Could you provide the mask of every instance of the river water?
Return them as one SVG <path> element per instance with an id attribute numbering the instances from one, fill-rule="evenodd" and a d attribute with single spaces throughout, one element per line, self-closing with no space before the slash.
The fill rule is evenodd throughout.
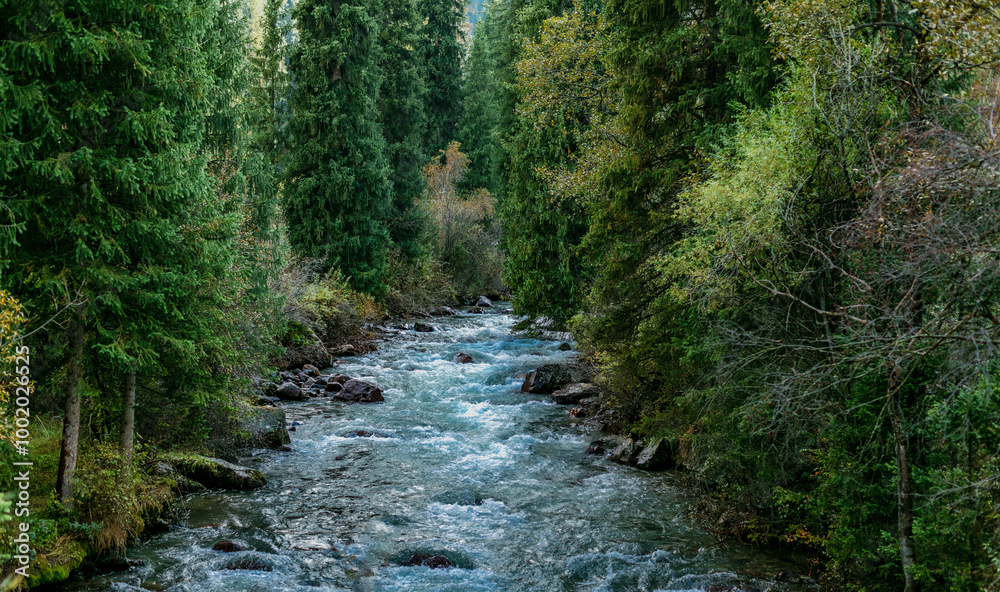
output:
<path id="1" fill-rule="evenodd" d="M 503 313 L 434 318 L 435 332 L 405 335 L 386 342 L 378 352 L 338 364 L 335 371 L 378 384 L 384 391 L 385 404 L 349 405 L 323 399 L 285 405 L 290 421 L 302 422 L 293 434 L 292 452 L 268 452 L 243 462 L 264 472 L 269 484 L 257 491 L 201 494 L 184 499 L 187 523 L 129 549 L 128 556 L 144 563 L 128 572 L 97 576 L 66 586 L 66 590 L 168 590 L 172 592 L 358 591 L 459 592 L 624 592 L 666 590 L 786 590 L 772 576 L 791 567 L 780 558 L 745 546 L 720 546 L 685 517 L 690 502 L 665 474 L 643 472 L 583 454 L 591 435 L 571 426 L 567 408 L 550 403 L 549 397 L 521 394 L 518 375 L 545 363 L 565 361 L 574 354 L 558 350 L 559 342 L 530 339 L 510 333 L 514 318 Z M 459 568 L 445 569 L 400 565 L 415 554 L 445 556 Z M 248 550 L 228 554 L 210 550 L 222 538 L 238 541 Z M 238 560 L 249 560 L 271 571 L 228 569 Z M 459 351 L 470 354 L 477 362 L 463 365 L 449 361 Z M 344 437 L 354 429 L 375 432 L 376 437 Z"/>

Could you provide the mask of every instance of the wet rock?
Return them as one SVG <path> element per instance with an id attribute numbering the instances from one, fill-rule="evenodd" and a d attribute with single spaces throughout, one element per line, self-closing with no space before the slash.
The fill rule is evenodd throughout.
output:
<path id="1" fill-rule="evenodd" d="M 620 436 L 605 436 L 600 438 L 593 440 L 586 450 L 587 454 L 601 455 L 606 454 L 608 451 L 613 450 L 620 446 L 625 439 Z"/>
<path id="2" fill-rule="evenodd" d="M 413 327 L 415 331 L 420 332 L 432 332 L 436 329 L 431 325 L 426 323 L 420 322 L 416 322 Z"/>
<path id="3" fill-rule="evenodd" d="M 351 344 L 343 344 L 334 350 L 333 354 L 338 357 L 345 357 L 354 356 L 358 354 L 357 348 Z"/>
<path id="4" fill-rule="evenodd" d="M 269 572 L 273 570 L 272 566 L 259 559 L 251 557 L 246 557 L 244 558 L 233 559 L 224 566 L 225 569 L 232 570 L 264 571 Z"/>
<path id="5" fill-rule="evenodd" d="M 304 364 L 302 368 L 303 373 L 309 376 L 314 377 L 318 377 L 320 374 L 320 370 L 315 366 L 311 364 Z"/>
<path id="6" fill-rule="evenodd" d="M 193 455 L 174 461 L 173 465 L 178 473 L 201 484 L 210 489 L 252 490 L 266 485 L 266 478 L 258 471 L 213 458 Z"/>
<path id="7" fill-rule="evenodd" d="M 370 383 L 352 379 L 345 382 L 342 389 L 333 396 L 334 399 L 348 402 L 371 403 L 384 401 L 381 389 Z"/>
<path id="8" fill-rule="evenodd" d="M 353 430 L 343 433 L 340 437 L 349 438 L 370 438 L 374 437 L 383 438 L 388 437 L 387 435 L 380 433 L 372 431 L 360 429 L 358 430 Z"/>
<path id="9" fill-rule="evenodd" d="M 398 324 L 393 326 L 393 328 L 402 331 L 408 331 L 413 329 L 414 328 L 412 324 Z"/>
<path id="10" fill-rule="evenodd" d="M 459 364 L 463 364 L 474 363 L 475 361 L 471 356 L 462 352 L 460 352 L 455 354 L 451 360 L 454 363 Z"/>
<path id="11" fill-rule="evenodd" d="M 178 474 L 176 474 L 171 478 L 172 484 L 170 489 L 179 495 L 184 495 L 195 494 L 207 491 L 208 488 L 204 485 L 198 482 Z"/>
<path id="12" fill-rule="evenodd" d="M 332 393 L 337 393 L 343 390 L 343 384 L 336 382 L 328 382 L 325 387 L 325 392 L 329 394 Z"/>
<path id="13" fill-rule="evenodd" d="M 280 385 L 275 392 L 275 396 L 282 400 L 289 401 L 303 401 L 307 399 L 306 395 L 302 391 L 300 387 L 291 382 L 285 382 Z"/>
<path id="14" fill-rule="evenodd" d="M 668 470 L 674 468 L 674 464 L 673 448 L 668 440 L 662 438 L 656 438 L 647 443 L 646 445 L 638 455 L 636 459 L 636 466 L 641 469 L 654 471 L 659 470 Z"/>
<path id="15" fill-rule="evenodd" d="M 327 377 L 327 383 L 333 382 L 338 383 L 342 385 L 352 379 L 346 375 L 340 374 L 332 374 Z"/>
<path id="16" fill-rule="evenodd" d="M 134 567 L 139 567 L 143 565 L 142 561 L 134 559 L 129 559 L 122 556 L 104 556 L 94 563 L 94 567 L 98 570 L 104 572 L 116 572 L 127 571 Z"/>
<path id="17" fill-rule="evenodd" d="M 435 316 L 451 316 L 459 313 L 454 309 L 446 306 L 441 306 L 443 307 L 436 308 L 430 311 L 430 315 Z"/>
<path id="18" fill-rule="evenodd" d="M 589 373 L 582 367 L 576 364 L 546 364 L 527 374 L 521 388 L 522 392 L 534 394 L 551 394 L 558 390 L 563 388 L 572 383 L 586 382 L 589 378 Z"/>
<path id="19" fill-rule="evenodd" d="M 613 449 L 608 456 L 608 459 L 616 463 L 634 466 L 637 462 L 637 458 L 641 450 L 640 446 L 636 441 L 631 438 L 624 438 L 618 446 Z"/>
<path id="20" fill-rule="evenodd" d="M 564 342 L 559 345 L 557 349 L 560 351 L 571 351 L 573 348 L 571 344 L 567 342 Z"/>
<path id="21" fill-rule="evenodd" d="M 227 553 L 239 552 L 244 550 L 244 547 L 238 543 L 228 539 L 227 539 L 216 542 L 212 547 L 211 550 Z"/>
<path id="22" fill-rule="evenodd" d="M 581 406 L 579 407 L 575 407 L 570 411 L 569 416 L 575 418 L 585 418 L 590 414 L 588 408 Z"/>
<path id="23" fill-rule="evenodd" d="M 485 296 L 479 296 L 475 304 L 476 307 L 489 308 L 493 307 L 493 304 L 491 300 Z"/>
<path id="24" fill-rule="evenodd" d="M 474 314 L 484 314 L 485 312 L 484 308 L 478 307 L 473 307 L 468 310 L 469 313 Z"/>
<path id="25" fill-rule="evenodd" d="M 552 395 L 553 402 L 566 405 L 579 403 L 586 399 L 599 396 L 599 392 L 596 386 L 591 383 L 573 383 L 557 390 Z"/>
<path id="26" fill-rule="evenodd" d="M 404 551 L 393 556 L 390 561 L 398 565 L 407 566 L 421 566 L 433 568 L 450 568 L 473 569 L 473 563 L 465 554 L 445 549 L 438 549 L 426 547 Z"/>

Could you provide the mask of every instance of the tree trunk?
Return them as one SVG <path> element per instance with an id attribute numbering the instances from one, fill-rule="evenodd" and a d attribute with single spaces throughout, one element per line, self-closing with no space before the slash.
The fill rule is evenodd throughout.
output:
<path id="1" fill-rule="evenodd" d="M 57 497 L 66 509 L 73 510 L 73 483 L 77 462 L 80 423 L 81 401 L 79 390 L 79 385 L 81 378 L 81 359 L 83 355 L 84 341 L 83 328 L 78 320 L 73 320 L 69 332 L 72 350 L 68 364 L 68 375 L 65 390 L 65 402 L 62 441 L 56 488 Z"/>
<path id="2" fill-rule="evenodd" d="M 120 447 L 120 454 L 127 461 L 131 459 L 133 451 L 135 409 L 136 377 L 134 367 L 131 367 L 126 375 L 123 396 L 123 408 L 121 420 Z"/>
<path id="3" fill-rule="evenodd" d="M 898 397 L 898 386 L 895 379 L 899 371 L 897 367 L 890 377 L 890 393 L 888 404 L 897 464 L 898 541 L 900 548 L 901 561 L 904 573 L 904 592 L 919 592 L 920 587 L 913 576 L 916 565 L 916 551 L 913 533 L 914 511 L 914 494 L 910 463 L 909 444 Z"/>

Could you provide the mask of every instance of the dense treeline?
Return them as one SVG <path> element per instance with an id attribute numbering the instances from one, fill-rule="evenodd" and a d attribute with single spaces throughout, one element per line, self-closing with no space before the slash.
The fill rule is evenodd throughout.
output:
<path id="1" fill-rule="evenodd" d="M 703 493 L 697 511 L 720 535 L 799 547 L 815 557 L 828 590 L 993 589 L 998 583 L 998 469 L 1000 401 L 994 388 L 998 332 L 998 265 L 1000 22 L 998 3 L 828 0 L 792 1 L 505 0 L 491 3 L 473 42 L 465 114 L 488 113 L 461 130 L 479 143 L 471 168 L 497 188 L 506 256 L 505 277 L 519 312 L 572 326 L 602 370 L 614 422 L 621 431 L 673 437 L 691 483 Z"/>
<path id="2" fill-rule="evenodd" d="M 305 350 L 320 364 L 329 360 L 325 346 L 359 335 L 361 321 L 500 288 L 498 250 L 482 233 L 495 232 L 491 193 L 478 186 L 455 187 L 432 178 L 435 170 L 465 161 L 456 142 L 462 103 L 461 7 L 452 0 L 387 0 L 376 2 L 197 0 L 45 0 L 0 5 L 0 346 L 3 356 L 0 492 L 12 490 L 14 390 L 27 379 L 15 376 L 17 347 L 30 349 L 31 458 L 38 467 L 32 502 L 33 551 L 58 562 L 71 555 L 65 541 L 80 538 L 97 551 L 121 546 L 139 533 L 151 494 L 144 471 L 161 448 L 201 449 L 245 412 L 269 372 Z M 476 193 L 476 211 L 439 207 L 444 195 L 454 201 Z M 7 496 L 0 499 L 0 528 L 11 510 Z M 3 537 L 0 562 L 10 559 L 10 538 Z M 438 241 L 443 226 L 460 240 Z"/>
<path id="3" fill-rule="evenodd" d="M 402 312 L 455 296 L 513 289 L 517 312 L 573 329 L 599 367 L 614 429 L 671 439 L 690 483 L 701 493 L 695 512 L 720 535 L 802 549 L 829 590 L 994 590 L 1000 581 L 1000 432 L 995 378 L 1000 319 L 1000 135 L 1000 5 L 994 0 L 674 0 L 494 0 L 464 46 L 456 0 L 260 0 L 42 0 L 0 5 L 0 363 L 4 364 L 0 457 L 14 458 L 11 418 L 18 346 L 29 346 L 34 456 L 39 473 L 32 507 L 37 551 L 80 537 L 99 550 L 123 545 L 142 529 L 143 468 L 162 446 L 204 447 L 210 430 L 233 422 L 273 366 L 294 353 L 300 363 L 387 310 Z M 11 489 L 10 461 L 0 465 L 0 492 Z"/>

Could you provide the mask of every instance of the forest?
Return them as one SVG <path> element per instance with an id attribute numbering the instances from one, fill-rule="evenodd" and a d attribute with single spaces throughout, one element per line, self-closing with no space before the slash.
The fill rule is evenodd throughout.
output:
<path id="1" fill-rule="evenodd" d="M 275 372 L 373 348 L 371 325 L 488 297 L 511 301 L 521 329 L 570 331 L 597 374 L 607 432 L 671 440 L 679 457 L 678 477 L 695 499 L 690 517 L 721 540 L 777 549 L 805 558 L 823 590 L 1000 590 L 1000 395 L 992 382 L 1000 366 L 1000 0 L 489 0 L 471 10 L 456 0 L 0 0 L 0 407 L 0 505 L 0 559 L 6 588 L 38 583 L 16 575 L 17 461 L 32 460 L 31 555 L 57 566 L 125 549 L 168 502 L 150 467 L 171 455 L 232 453 L 238 427 Z"/>

